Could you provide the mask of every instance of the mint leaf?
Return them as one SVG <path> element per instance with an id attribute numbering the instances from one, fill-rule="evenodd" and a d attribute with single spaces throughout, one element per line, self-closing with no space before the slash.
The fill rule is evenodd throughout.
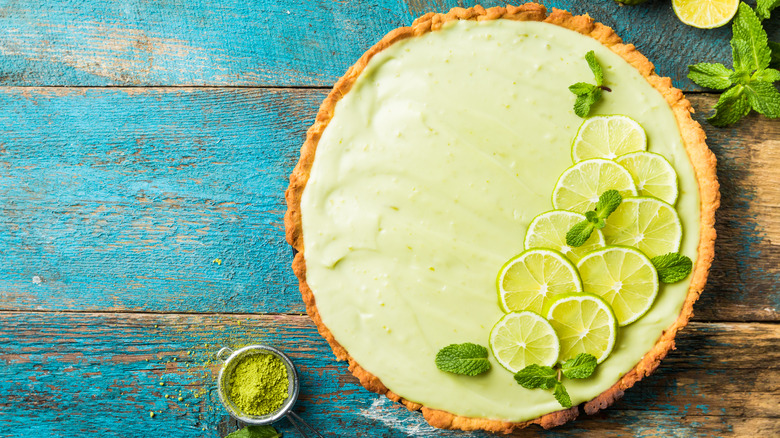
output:
<path id="1" fill-rule="evenodd" d="M 602 94 L 602 90 L 598 88 L 594 88 L 594 90 L 586 94 L 582 95 L 578 95 L 574 105 L 574 111 L 576 115 L 582 118 L 586 118 L 588 116 L 593 105 L 600 100 Z"/>
<path id="2" fill-rule="evenodd" d="M 561 368 L 564 376 L 571 379 L 582 379 L 591 376 L 595 369 L 598 363 L 596 357 L 587 353 L 580 353 L 575 358 L 565 361 Z"/>
<path id="3" fill-rule="evenodd" d="M 517 372 L 514 377 L 518 384 L 527 389 L 535 389 L 539 388 L 544 389 L 552 389 L 558 382 L 557 375 L 557 371 L 551 367 L 545 366 L 541 366 L 537 364 L 532 364 Z"/>
<path id="4" fill-rule="evenodd" d="M 754 79 L 759 81 L 763 81 L 773 83 L 780 80 L 780 71 L 773 68 L 770 68 L 756 72 Z"/>
<path id="5" fill-rule="evenodd" d="M 475 376 L 483 373 L 487 371 L 492 367 L 488 359 L 488 352 L 485 347 L 471 343 L 464 343 L 462 344 L 453 344 L 443 348 L 437 353 L 435 361 L 437 367 L 442 371 L 470 376 Z"/>
<path id="6" fill-rule="evenodd" d="M 590 51 L 584 56 L 591 70 L 594 74 L 595 79 L 598 86 L 602 86 L 604 77 L 602 68 L 596 59 L 594 51 Z"/>
<path id="7" fill-rule="evenodd" d="M 599 218 L 606 219 L 612 214 L 622 201 L 622 197 L 617 190 L 612 189 L 606 191 L 600 195 L 598 202 L 596 203 L 595 210 Z"/>
<path id="8" fill-rule="evenodd" d="M 658 273 L 660 281 L 664 283 L 674 283 L 687 277 L 692 270 L 693 265 L 691 259 L 684 255 L 677 253 L 668 253 L 666 254 L 657 256 L 652 258 L 651 261 L 655 267 Z"/>
<path id="9" fill-rule="evenodd" d="M 598 88 L 594 85 L 582 82 L 579 82 L 570 86 L 569 85 L 569 90 L 577 96 L 586 95 L 594 91 L 594 90 Z"/>
<path id="10" fill-rule="evenodd" d="M 771 11 L 780 5 L 780 0 L 757 0 L 756 13 L 759 19 L 763 21 L 769 18 Z"/>
<path id="11" fill-rule="evenodd" d="M 734 57 L 734 66 L 735 70 L 745 70 L 750 72 L 768 67 L 770 61 L 771 53 L 767 43 L 768 43 L 767 35 L 762 26 L 755 12 L 745 3 L 741 2 L 732 26 L 733 32 L 733 36 L 732 45 Z M 745 41 L 746 45 L 734 44 L 734 40 L 740 40 Z M 737 58 L 741 67 L 737 68 Z"/>
<path id="12" fill-rule="evenodd" d="M 556 399 L 562 407 L 571 409 L 572 405 L 570 397 L 563 384 L 559 382 L 557 382 L 554 388 L 554 395 Z"/>
<path id="13" fill-rule="evenodd" d="M 282 436 L 281 434 L 276 431 L 276 429 L 271 426 L 247 426 L 242 429 L 233 432 L 224 438 L 278 438 Z"/>
<path id="14" fill-rule="evenodd" d="M 735 123 L 750 112 L 751 107 L 745 94 L 743 85 L 736 85 L 721 95 L 715 106 L 715 114 L 707 120 L 715 126 L 723 127 Z"/>
<path id="15" fill-rule="evenodd" d="M 584 220 L 574 225 L 566 234 L 566 244 L 571 247 L 580 247 L 588 240 L 595 228 L 591 222 Z"/>
<path id="16" fill-rule="evenodd" d="M 715 63 L 701 63 L 688 66 L 689 70 L 688 77 L 695 83 L 703 87 L 720 90 L 730 87 L 733 83 L 730 77 L 734 72 L 721 64 Z"/>
<path id="17" fill-rule="evenodd" d="M 748 102 L 753 109 L 769 118 L 775 118 L 780 117 L 780 93 L 771 82 L 755 80 L 745 85 L 745 92 Z"/>

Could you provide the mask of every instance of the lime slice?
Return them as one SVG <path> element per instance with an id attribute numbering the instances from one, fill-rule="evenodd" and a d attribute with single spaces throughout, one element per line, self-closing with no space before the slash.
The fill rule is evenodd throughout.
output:
<path id="1" fill-rule="evenodd" d="M 651 196 L 662 200 L 672 205 L 676 202 L 678 194 L 677 176 L 671 164 L 661 155 L 649 152 L 636 152 L 620 156 L 615 161 L 627 169 L 632 176 L 638 192 L 639 196 Z"/>
<path id="2" fill-rule="evenodd" d="M 607 245 L 622 245 L 635 247 L 651 258 L 671 252 L 678 252 L 682 238 L 682 225 L 676 211 L 671 205 L 652 197 L 632 197 L 623 199 L 620 205 L 608 218 L 603 232 Z"/>
<path id="3" fill-rule="evenodd" d="M 538 248 L 546 248 L 553 249 L 562 253 L 573 263 L 577 263 L 581 257 L 591 251 L 605 246 L 603 235 L 600 230 L 595 230 L 589 239 L 580 247 L 572 248 L 566 244 L 566 233 L 577 223 L 587 219 L 584 215 L 564 210 L 555 210 L 536 216 L 531 222 L 527 230 L 524 243 L 525 249 Z"/>
<path id="4" fill-rule="evenodd" d="M 548 321 L 538 314 L 528 311 L 523 312 L 506 314 L 495 324 L 490 333 L 489 344 L 495 358 L 502 366 L 513 373 L 515 373 L 529 365 L 536 364 L 543 366 L 553 366 L 558 359 L 560 348 L 559 341 L 554 329 Z"/>
<path id="5" fill-rule="evenodd" d="M 575 163 L 589 158 L 601 158 L 612 159 L 627 153 L 647 150 L 647 140 L 645 132 L 641 125 L 629 117 L 618 115 L 611 116 L 600 116 L 587 119 L 582 123 L 572 144 L 572 158 Z"/>
<path id="6" fill-rule="evenodd" d="M 737 11 L 739 6 L 739 0 L 672 0 L 673 9 L 678 18 L 684 23 L 693 27 L 709 29 L 719 27 L 725 25 L 733 18 Z"/>
<path id="7" fill-rule="evenodd" d="M 601 194 L 606 191 L 612 189 L 618 190 L 623 197 L 636 196 L 637 192 L 631 174 L 624 168 L 612 160 L 600 159 L 590 159 L 579 162 L 565 170 L 557 182 L 553 192 L 552 198 L 554 209 L 563 209 L 585 214 L 587 210 L 593 210 Z"/>
<path id="8" fill-rule="evenodd" d="M 540 314 L 552 296 L 566 292 L 582 291 L 582 284 L 575 267 L 566 257 L 555 251 L 547 249 L 532 249 L 524 252 L 510 259 L 501 269 L 498 275 L 497 284 L 500 306 L 506 312 L 529 310 Z"/>
<path id="9" fill-rule="evenodd" d="M 581 353 L 588 353 L 596 357 L 599 363 L 606 359 L 614 347 L 618 327 L 616 317 L 608 303 L 596 295 L 585 293 L 562 295 L 552 303 L 547 314 L 547 318 L 557 333 L 561 346 L 559 361 L 563 362 Z"/>
<path id="10" fill-rule="evenodd" d="M 658 273 L 649 258 L 636 249 L 627 247 L 608 247 L 591 252 L 579 262 L 578 267 L 583 283 L 584 291 L 601 296 L 612 307 L 620 326 L 625 326 L 637 320 L 649 310 L 655 300 L 659 287 Z"/>

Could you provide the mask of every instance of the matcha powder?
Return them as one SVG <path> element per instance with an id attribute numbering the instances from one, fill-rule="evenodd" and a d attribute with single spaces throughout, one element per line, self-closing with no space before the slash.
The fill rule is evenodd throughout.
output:
<path id="1" fill-rule="evenodd" d="M 285 365 L 280 358 L 269 354 L 262 354 L 244 357 L 235 368 L 230 378 L 230 388 L 229 397 L 240 410 L 247 414 L 259 416 L 265 415 L 278 410 L 287 398 L 289 385 L 287 371 Z"/>

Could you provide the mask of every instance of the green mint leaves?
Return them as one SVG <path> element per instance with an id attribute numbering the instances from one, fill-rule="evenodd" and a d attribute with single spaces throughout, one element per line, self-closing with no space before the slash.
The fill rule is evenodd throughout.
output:
<path id="1" fill-rule="evenodd" d="M 566 233 L 566 244 L 572 247 L 581 247 L 587 240 L 595 229 L 601 229 L 605 227 L 607 217 L 619 206 L 622 201 L 622 197 L 617 190 L 608 190 L 601 194 L 594 210 L 585 212 L 586 220 L 577 223 Z"/>
<path id="2" fill-rule="evenodd" d="M 271 426 L 246 426 L 244 428 L 231 433 L 224 438 L 279 438 L 283 436 L 275 430 L 276 429 Z"/>
<path id="3" fill-rule="evenodd" d="M 689 66 L 689 79 L 703 87 L 719 90 L 726 90 L 721 96 L 715 106 L 715 114 L 708 119 L 713 125 L 722 127 L 735 123 L 752 110 L 771 118 L 780 117 L 780 94 L 773 84 L 780 79 L 780 71 L 770 68 L 770 64 L 777 66 L 780 62 L 780 45 L 768 41 L 767 34 L 760 21 L 768 18 L 772 9 L 780 5 L 780 0 L 759 0 L 756 12 L 744 3 L 740 3 L 738 11 L 732 25 L 733 35 L 731 42 L 733 65 L 733 71 L 721 64 L 709 63 L 701 63 Z"/>
<path id="4" fill-rule="evenodd" d="M 471 343 L 465 343 L 461 344 L 453 344 L 443 348 L 437 353 L 435 361 L 437 367 L 442 371 L 470 376 L 475 376 L 483 373 L 489 370 L 491 366 L 488 360 L 488 352 L 485 347 Z"/>
<path id="5" fill-rule="evenodd" d="M 652 258 L 651 261 L 657 270 L 660 281 L 664 283 L 673 283 L 682 280 L 688 276 L 692 270 L 693 264 L 691 259 L 684 255 L 676 253 L 668 253 L 666 254 L 657 256 Z"/>
<path id="6" fill-rule="evenodd" d="M 602 68 L 598 62 L 593 51 L 589 51 L 585 56 L 587 62 L 594 75 L 596 84 L 595 85 L 583 82 L 579 82 L 569 86 L 569 90 L 577 96 L 574 106 L 574 112 L 578 117 L 586 118 L 590 112 L 592 106 L 599 101 L 602 95 L 602 91 L 612 91 L 604 85 L 604 77 Z"/>
<path id="7" fill-rule="evenodd" d="M 546 366 L 541 366 L 537 364 L 532 364 L 517 372 L 514 377 L 518 384 L 528 389 L 552 389 L 558 382 L 558 371 L 552 367 Z"/>
<path id="8" fill-rule="evenodd" d="M 582 379 L 590 377 L 596 369 L 597 364 L 597 360 L 595 356 L 585 353 L 580 353 L 575 358 L 567 360 L 558 369 L 547 366 L 542 366 L 535 364 L 530 365 L 517 372 L 514 377 L 518 384 L 527 389 L 553 389 L 553 394 L 557 401 L 565 408 L 572 408 L 571 398 L 561 380 L 563 376 L 570 379 Z"/>

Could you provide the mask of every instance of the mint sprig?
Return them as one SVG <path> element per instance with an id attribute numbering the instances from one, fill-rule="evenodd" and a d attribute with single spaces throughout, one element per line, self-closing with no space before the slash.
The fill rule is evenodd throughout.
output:
<path id="1" fill-rule="evenodd" d="M 563 407 L 568 408 L 572 407 L 571 399 L 562 381 L 562 377 L 573 379 L 582 379 L 590 377 L 596 369 L 597 363 L 596 357 L 587 353 L 580 353 L 574 358 L 567 360 L 560 366 L 556 364 L 555 368 L 547 366 L 542 366 L 535 364 L 530 365 L 517 372 L 514 377 L 518 384 L 527 389 L 553 389 L 553 394 L 556 399 Z"/>
<path id="2" fill-rule="evenodd" d="M 599 101 L 602 96 L 602 91 L 612 91 L 604 85 L 604 77 L 603 70 L 595 56 L 594 51 L 590 51 L 584 56 L 592 72 L 593 72 L 596 84 L 591 84 L 583 82 L 579 82 L 569 86 L 569 90 L 577 96 L 574 106 L 574 111 L 577 116 L 584 118 L 588 116 L 593 105 Z"/>
<path id="3" fill-rule="evenodd" d="M 454 344 L 444 347 L 437 353 L 435 361 L 437 368 L 443 371 L 461 375 L 474 376 L 481 374 L 487 371 L 492 367 L 488 359 L 488 352 L 485 347 L 472 343 L 463 343 L 461 344 Z"/>
<path id="4" fill-rule="evenodd" d="M 650 259 L 657 271 L 660 281 L 664 283 L 673 283 L 682 280 L 688 276 L 692 270 L 693 263 L 691 259 L 684 255 L 677 253 L 669 253 L 657 256 Z"/>
<path id="5" fill-rule="evenodd" d="M 780 56 L 780 51 L 773 53 L 773 49 L 780 49 L 780 45 L 768 41 L 767 34 L 760 21 L 769 17 L 771 10 L 780 5 L 780 0 L 764 0 L 759 2 L 756 12 L 743 2 L 739 6 L 738 12 L 732 24 L 733 36 L 730 43 L 732 48 L 732 70 L 718 63 L 702 63 L 690 65 L 688 78 L 700 86 L 718 90 L 726 90 L 720 97 L 715 106 L 715 114 L 708 119 L 713 125 L 722 127 L 735 123 L 753 110 L 770 118 L 780 117 L 780 93 L 773 84 L 780 79 L 780 71 L 770 67 L 773 60 L 777 61 Z"/>
<path id="6" fill-rule="evenodd" d="M 606 219 L 619 206 L 622 201 L 622 197 L 616 189 L 608 190 L 601 194 L 594 210 L 585 212 L 586 219 L 575 224 L 566 234 L 566 244 L 572 247 L 580 247 L 589 239 L 594 230 L 604 228 L 606 224 Z"/>
<path id="7" fill-rule="evenodd" d="M 279 438 L 283 436 L 271 426 L 267 425 L 261 426 L 247 426 L 231 433 L 224 438 Z"/>

